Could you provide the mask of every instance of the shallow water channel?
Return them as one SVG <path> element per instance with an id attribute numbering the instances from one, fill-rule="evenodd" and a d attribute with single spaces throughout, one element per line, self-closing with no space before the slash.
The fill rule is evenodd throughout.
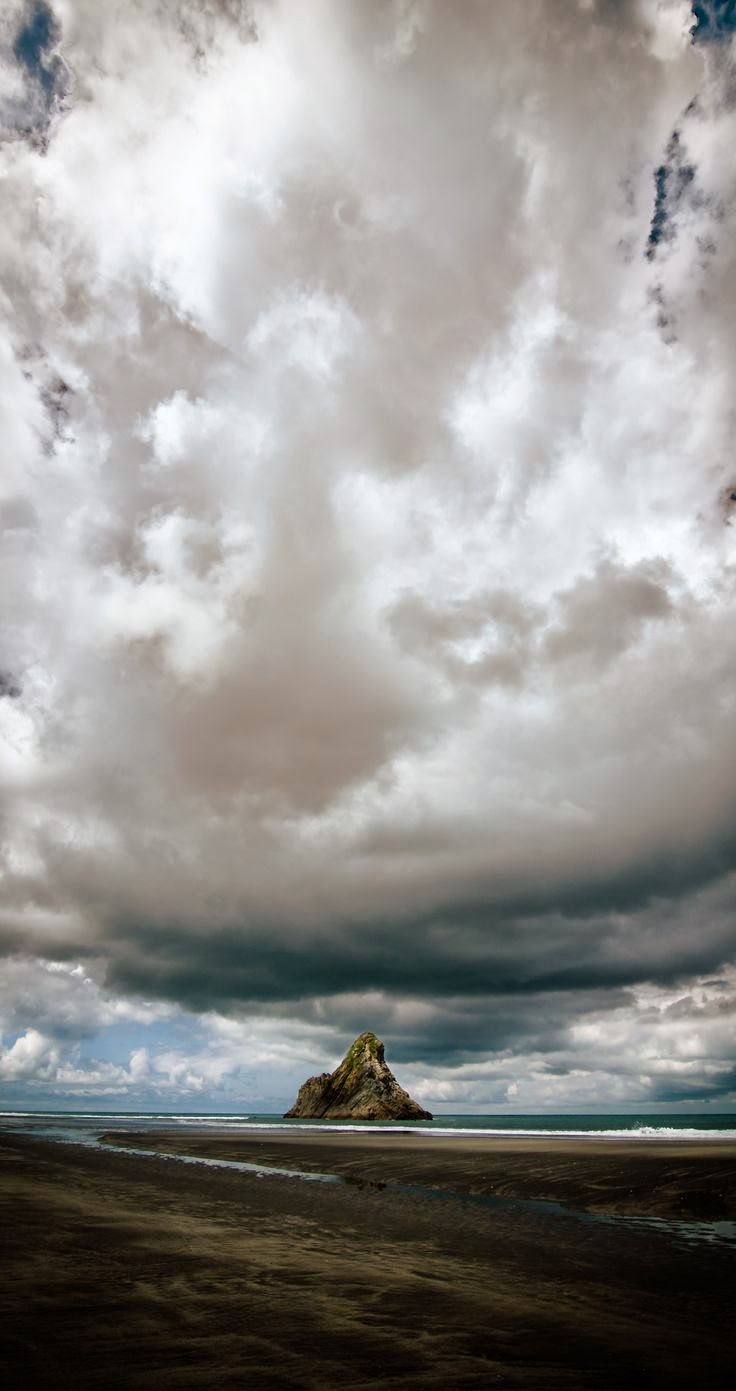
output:
<path id="1" fill-rule="evenodd" d="M 437 1202 L 454 1202 L 500 1213 L 517 1211 L 597 1225 L 606 1225 L 665 1235 L 681 1244 L 706 1243 L 732 1248 L 736 1255 L 736 1221 L 724 1220 L 716 1221 L 684 1220 L 616 1213 L 605 1213 L 569 1208 L 557 1201 L 482 1194 L 468 1194 L 452 1189 L 389 1180 L 385 1182 L 320 1171 L 312 1171 L 205 1156 L 188 1155 L 107 1142 L 95 1137 L 95 1146 L 142 1158 L 155 1158 L 211 1168 L 226 1169 L 251 1174 L 258 1178 L 275 1177 L 389 1192 Z"/>

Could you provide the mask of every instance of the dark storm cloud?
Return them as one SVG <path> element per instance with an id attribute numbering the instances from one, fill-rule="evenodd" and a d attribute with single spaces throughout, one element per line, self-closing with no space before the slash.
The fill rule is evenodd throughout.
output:
<path id="1" fill-rule="evenodd" d="M 358 922 L 296 934 L 288 927 L 265 930 L 209 927 L 205 936 L 196 926 L 120 923 L 110 948 L 112 985 L 140 995 L 148 990 L 198 1011 L 219 1007 L 277 1008 L 284 1000 L 306 1009 L 310 998 L 383 991 L 398 998 L 413 996 L 437 1003 L 462 996 L 476 1012 L 484 1007 L 482 1001 L 494 1000 L 491 1022 L 481 1031 L 488 1045 L 500 1046 L 512 1015 L 522 1019 L 546 996 L 565 999 L 564 1012 L 569 1019 L 577 993 L 581 1010 L 597 994 L 601 999 L 646 980 L 665 986 L 718 968 L 730 959 L 733 947 L 732 878 L 696 892 L 669 883 L 670 896 L 650 893 L 629 904 L 629 911 L 556 911 L 553 896 L 537 904 L 537 913 L 513 914 L 508 907 L 468 906 L 418 920 L 391 923 Z M 444 1028 L 434 1048 L 450 1047 Z M 351 1022 L 359 1027 L 361 1006 L 357 1007 Z M 507 1006 L 499 1013 L 499 998 L 507 997 Z"/>

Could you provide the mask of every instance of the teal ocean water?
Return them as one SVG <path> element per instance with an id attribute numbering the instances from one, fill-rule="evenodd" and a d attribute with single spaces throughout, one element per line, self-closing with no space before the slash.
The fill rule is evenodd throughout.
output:
<path id="1" fill-rule="evenodd" d="M 99 1134 L 106 1130 L 152 1131 L 167 1127 L 224 1129 L 236 1133 L 298 1130 L 303 1131 L 382 1132 L 414 1130 L 437 1135 L 538 1136 L 628 1138 L 671 1140 L 695 1139 L 736 1140 L 736 1113 L 718 1113 L 560 1114 L 505 1115 L 489 1114 L 444 1114 L 424 1122 L 356 1122 L 285 1120 L 279 1115 L 258 1113 L 106 1112 L 95 1111 L 59 1112 L 0 1111 L 0 1130 L 95 1144 Z"/>

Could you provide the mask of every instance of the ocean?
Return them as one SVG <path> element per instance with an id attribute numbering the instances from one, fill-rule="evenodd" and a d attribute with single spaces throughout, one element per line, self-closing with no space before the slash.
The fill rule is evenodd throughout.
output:
<path id="1" fill-rule="evenodd" d="M 515 1137 L 532 1136 L 619 1138 L 649 1140 L 736 1140 L 736 1114 L 716 1113 L 678 1114 L 674 1113 L 606 1114 L 601 1113 L 508 1115 L 486 1114 L 443 1114 L 430 1121 L 362 1122 L 287 1120 L 275 1114 L 244 1113 L 116 1112 L 0 1111 L 0 1130 L 92 1145 L 97 1145 L 99 1134 L 110 1130 L 143 1132 L 171 1128 L 214 1128 L 242 1134 L 264 1132 L 305 1131 L 370 1132 L 418 1130 L 429 1135 L 448 1136 L 486 1135 Z"/>

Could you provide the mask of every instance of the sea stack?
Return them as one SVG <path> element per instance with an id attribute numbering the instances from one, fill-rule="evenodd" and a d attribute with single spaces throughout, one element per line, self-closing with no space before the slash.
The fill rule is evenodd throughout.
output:
<path id="1" fill-rule="evenodd" d="M 335 1071 L 310 1078 L 300 1087 L 296 1101 L 284 1118 L 309 1118 L 375 1120 L 432 1120 L 432 1114 L 420 1107 L 399 1084 L 384 1060 L 384 1044 L 371 1032 L 364 1032 L 356 1039 Z"/>

